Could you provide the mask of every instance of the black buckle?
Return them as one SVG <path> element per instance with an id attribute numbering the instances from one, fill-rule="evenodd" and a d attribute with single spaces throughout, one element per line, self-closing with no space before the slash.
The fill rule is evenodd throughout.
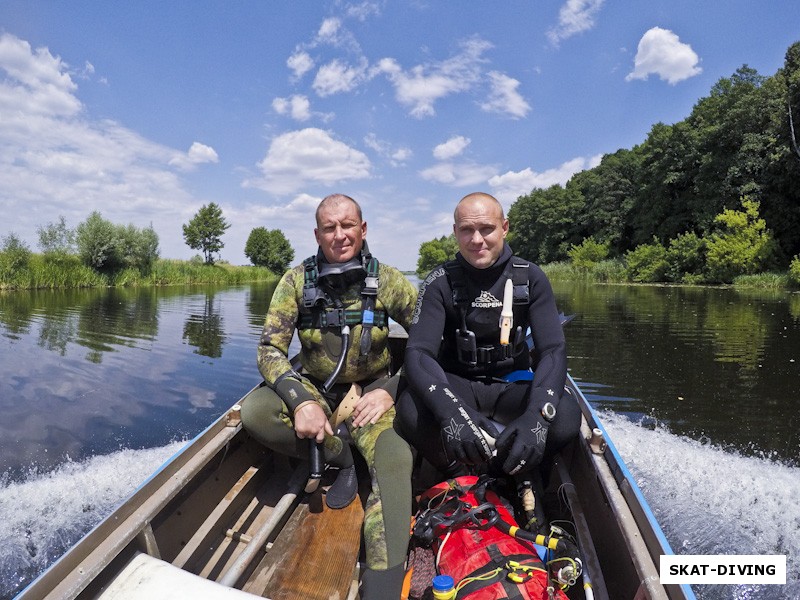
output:
<path id="1" fill-rule="evenodd" d="M 467 330 L 463 331 L 460 329 L 456 329 L 456 347 L 459 361 L 473 367 L 477 366 L 477 351 L 476 338 L 474 332 Z"/>
<path id="2" fill-rule="evenodd" d="M 339 308 L 337 309 L 327 309 L 322 313 L 321 324 L 322 328 L 329 327 L 343 327 L 346 323 L 345 309 Z"/>

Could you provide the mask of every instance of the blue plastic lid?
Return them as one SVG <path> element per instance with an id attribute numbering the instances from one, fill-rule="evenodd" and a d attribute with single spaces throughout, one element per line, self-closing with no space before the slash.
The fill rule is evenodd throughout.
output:
<path id="1" fill-rule="evenodd" d="M 434 591 L 448 591 L 454 588 L 455 583 L 453 578 L 448 575 L 438 575 L 433 578 L 433 583 L 432 583 Z"/>

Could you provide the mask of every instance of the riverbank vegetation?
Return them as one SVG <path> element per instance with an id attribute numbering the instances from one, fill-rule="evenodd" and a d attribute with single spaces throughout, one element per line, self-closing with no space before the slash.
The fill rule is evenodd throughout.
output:
<path id="1" fill-rule="evenodd" d="M 236 266 L 198 256 L 189 261 L 162 259 L 158 257 L 158 237 L 151 226 L 140 230 L 132 225 L 114 225 L 95 211 L 74 230 L 67 227 L 63 217 L 56 223 L 51 223 L 38 229 L 40 254 L 35 253 L 13 233 L 5 237 L 0 244 L 0 289 L 40 289 L 193 284 L 237 284 L 245 282 L 277 280 L 278 276 L 268 268 L 261 266 Z"/>
<path id="2" fill-rule="evenodd" d="M 518 197 L 507 213 L 512 226 L 508 241 L 516 254 L 544 266 L 553 278 L 644 283 L 723 284 L 764 287 L 800 287 L 800 46 L 800 41 L 787 49 L 783 68 L 768 78 L 745 65 L 713 86 L 708 96 L 700 99 L 687 118 L 672 125 L 656 123 L 642 144 L 604 155 L 597 167 L 575 174 L 565 185 L 555 185 Z M 434 265 L 454 254 L 452 235 L 422 244 L 417 271 L 422 275 Z"/>

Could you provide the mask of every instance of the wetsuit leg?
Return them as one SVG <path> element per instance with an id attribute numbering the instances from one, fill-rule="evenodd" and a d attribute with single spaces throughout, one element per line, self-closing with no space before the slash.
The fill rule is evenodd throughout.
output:
<path id="1" fill-rule="evenodd" d="M 276 392 L 263 384 L 248 394 L 243 401 L 241 413 L 243 426 L 254 438 L 267 447 L 279 453 L 307 461 L 309 454 L 309 443 L 307 439 L 300 439 L 296 435 L 288 409 Z M 341 438 L 326 436 L 325 445 L 325 456 L 326 462 L 333 464 L 342 453 L 344 447 Z M 330 415 L 330 408 L 325 403 L 321 404 L 326 414 Z"/>
<path id="2" fill-rule="evenodd" d="M 434 467 L 443 472 L 447 472 L 452 463 L 446 455 L 442 441 L 441 425 L 422 400 L 407 386 L 400 392 L 396 405 L 398 418 L 397 423 L 398 429 L 402 436 L 428 460 Z M 465 404 L 473 408 L 479 408 L 479 403 L 475 396 L 476 392 L 470 381 L 450 373 L 446 373 L 451 391 Z"/>
<path id="3" fill-rule="evenodd" d="M 371 478 L 371 490 L 365 506 L 364 531 L 367 565 L 370 569 L 383 570 L 399 565 L 405 560 L 409 538 L 412 496 L 411 485 L 412 457 L 410 446 L 392 429 L 396 411 L 392 408 L 375 423 L 351 430 L 351 435 L 358 449 L 367 462 Z"/>

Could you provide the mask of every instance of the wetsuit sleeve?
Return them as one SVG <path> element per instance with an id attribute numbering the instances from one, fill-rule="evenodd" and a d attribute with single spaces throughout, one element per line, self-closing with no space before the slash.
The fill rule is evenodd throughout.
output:
<path id="1" fill-rule="evenodd" d="M 546 402 L 550 402 L 557 407 L 564 390 L 567 371 L 567 358 L 565 338 L 550 282 L 542 270 L 537 265 L 531 265 L 529 270 L 531 302 L 528 314 L 538 361 L 534 368 L 535 374 L 530 394 L 529 409 L 539 412 Z"/>
<path id="2" fill-rule="evenodd" d="M 405 373 L 410 387 L 440 421 L 449 416 L 459 401 L 448 388 L 448 382 L 444 371 L 437 361 L 446 319 L 446 302 L 451 301 L 449 297 L 449 288 L 444 268 L 440 267 L 430 273 L 420 286 L 405 355 Z"/>
<path id="3" fill-rule="evenodd" d="M 392 267 L 381 264 L 379 298 L 389 316 L 408 332 L 410 328 L 415 304 L 417 297 L 417 288 L 400 271 Z"/>
<path id="4" fill-rule="evenodd" d="M 288 357 L 288 350 L 293 336 L 298 315 L 298 297 L 297 286 L 299 277 L 300 289 L 302 295 L 302 275 L 297 268 L 286 272 L 277 285 L 270 302 L 261 336 L 257 354 L 258 368 L 268 386 L 274 388 L 277 381 L 293 369 Z M 298 375 L 300 384 L 295 386 L 291 398 L 278 393 L 291 409 L 305 401 L 315 399 L 313 384 Z"/>

